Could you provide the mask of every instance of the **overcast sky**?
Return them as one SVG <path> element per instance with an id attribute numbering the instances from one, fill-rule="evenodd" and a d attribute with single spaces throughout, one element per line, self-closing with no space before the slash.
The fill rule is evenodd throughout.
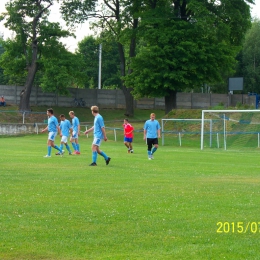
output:
<path id="1" fill-rule="evenodd" d="M 63 43 L 65 43 L 69 50 L 73 52 L 77 47 L 77 43 L 82 40 L 85 36 L 88 36 L 92 34 L 92 33 L 89 28 L 89 23 L 84 23 L 86 24 L 78 25 L 75 33 L 76 37 L 76 39 L 72 38 L 74 37 L 69 37 L 63 40 Z M 51 22 L 60 22 L 61 26 L 65 26 L 65 24 L 61 18 L 61 16 L 59 12 L 59 8 L 57 3 L 52 8 L 50 19 Z M 260 18 L 260 0 L 255 0 L 256 5 L 252 6 L 252 16 Z M 4 23 L 0 23 L 0 31 L 1 35 L 4 35 L 4 39 L 8 39 L 7 38 L 12 36 L 11 32 L 6 29 L 3 24 Z M 9 1 L 10 0 L 0 0 L 0 13 L 4 12 L 5 10 L 5 3 Z"/>

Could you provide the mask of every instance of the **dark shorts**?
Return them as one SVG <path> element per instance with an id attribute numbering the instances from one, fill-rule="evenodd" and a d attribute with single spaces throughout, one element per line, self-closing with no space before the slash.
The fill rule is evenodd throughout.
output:
<path id="1" fill-rule="evenodd" d="M 148 147 L 149 145 L 153 145 L 158 144 L 158 138 L 147 138 L 147 143 Z"/>

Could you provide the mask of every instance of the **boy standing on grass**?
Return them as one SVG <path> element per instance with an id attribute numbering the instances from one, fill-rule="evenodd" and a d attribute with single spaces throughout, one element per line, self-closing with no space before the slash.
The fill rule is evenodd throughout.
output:
<path id="1" fill-rule="evenodd" d="M 134 127 L 130 124 L 128 119 L 126 119 L 128 118 L 124 119 L 124 125 L 123 123 L 124 131 L 124 143 L 125 145 L 128 149 L 128 153 L 133 153 L 132 140 L 133 142 L 133 135 Z"/>
<path id="2" fill-rule="evenodd" d="M 68 150 L 70 156 L 72 154 L 69 145 L 68 146 L 67 141 L 71 131 L 71 125 L 70 121 L 66 119 L 64 114 L 61 114 L 60 117 L 60 127 L 59 125 L 60 131 L 60 135 L 61 139 L 60 150 L 64 151 L 63 150 L 63 145 L 65 144 L 66 149 Z M 58 155 L 60 155 L 60 152 L 59 152 L 55 154 Z"/>
<path id="3" fill-rule="evenodd" d="M 88 166 L 97 166 L 96 162 L 97 160 L 97 154 L 99 154 L 104 157 L 105 161 L 106 161 L 106 165 L 108 165 L 111 159 L 111 158 L 107 156 L 104 152 L 100 150 L 100 147 L 102 140 L 107 141 L 107 139 L 104 122 L 103 118 L 99 113 L 99 109 L 97 106 L 93 106 L 91 107 L 92 115 L 95 117 L 94 122 L 94 126 L 93 126 L 89 129 L 85 131 L 85 134 L 87 134 L 93 130 L 94 138 L 92 145 L 92 163 Z"/>
<path id="4" fill-rule="evenodd" d="M 44 129 L 41 131 L 44 132 L 49 131 L 47 145 L 47 155 L 43 156 L 46 158 L 52 157 L 51 156 L 51 149 L 52 147 L 58 150 L 61 156 L 62 156 L 64 152 L 57 146 L 58 145 L 53 144 L 58 131 L 60 134 L 60 128 L 59 130 L 58 122 L 57 118 L 53 115 L 53 110 L 54 109 L 51 108 L 47 109 L 48 122 L 48 126 Z"/>
<path id="5" fill-rule="evenodd" d="M 73 155 L 74 154 L 80 155 L 80 150 L 78 141 L 78 137 L 80 134 L 80 124 L 79 120 L 75 115 L 74 111 L 70 111 L 69 114 L 72 119 L 72 134 L 70 140 L 74 149 Z"/>
<path id="6" fill-rule="evenodd" d="M 158 138 L 160 138 L 160 125 L 158 121 L 156 120 L 155 119 L 155 115 L 156 114 L 152 113 L 150 115 L 150 120 L 148 120 L 145 122 L 144 129 L 144 141 L 145 139 L 148 147 L 148 159 L 150 160 L 154 159 L 153 155 L 156 151 L 158 148 Z"/>

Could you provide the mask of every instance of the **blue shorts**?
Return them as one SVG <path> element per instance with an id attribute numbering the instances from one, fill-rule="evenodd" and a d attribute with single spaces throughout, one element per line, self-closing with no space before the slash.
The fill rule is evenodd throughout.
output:
<path id="1" fill-rule="evenodd" d="M 133 139 L 133 138 L 124 137 L 124 142 L 127 142 L 132 143 Z"/>

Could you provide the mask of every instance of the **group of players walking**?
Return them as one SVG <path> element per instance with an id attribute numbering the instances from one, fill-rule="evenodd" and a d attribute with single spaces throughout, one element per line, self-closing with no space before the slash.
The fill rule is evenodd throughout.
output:
<path id="1" fill-rule="evenodd" d="M 62 156 L 64 153 L 63 147 L 65 146 L 70 156 L 72 153 L 68 141 L 70 135 L 70 141 L 74 150 L 73 154 L 80 155 L 80 146 L 78 140 L 80 133 L 80 123 L 74 112 L 70 110 L 69 115 L 72 120 L 72 125 L 70 122 L 65 116 L 64 114 L 60 114 L 60 125 L 57 119 L 54 115 L 54 111 L 50 108 L 51 109 L 47 109 L 48 121 L 48 126 L 41 131 L 44 132 L 48 131 L 47 150 L 47 155 L 43 156 L 47 158 L 51 156 L 51 151 L 53 147 L 58 151 L 55 155 Z M 97 166 L 97 154 L 101 155 L 105 160 L 107 166 L 111 159 L 104 151 L 100 150 L 100 146 L 102 141 L 107 141 L 107 139 L 103 117 L 99 113 L 99 108 L 96 106 L 92 106 L 91 109 L 92 114 L 94 117 L 94 122 L 93 126 L 84 132 L 85 135 L 93 131 L 94 138 L 92 144 L 92 162 L 89 166 Z M 150 119 L 145 122 L 144 127 L 144 139 L 146 142 L 148 147 L 147 151 L 149 160 L 154 159 L 153 155 L 158 148 L 158 138 L 160 138 L 160 126 L 159 122 L 155 118 L 155 114 L 151 112 Z M 133 142 L 133 137 L 134 127 L 130 124 L 128 119 L 124 119 L 124 143 L 127 148 L 128 153 L 134 153 L 132 142 Z M 59 134 L 61 138 L 61 142 L 59 148 L 54 142 L 57 134 Z"/>

